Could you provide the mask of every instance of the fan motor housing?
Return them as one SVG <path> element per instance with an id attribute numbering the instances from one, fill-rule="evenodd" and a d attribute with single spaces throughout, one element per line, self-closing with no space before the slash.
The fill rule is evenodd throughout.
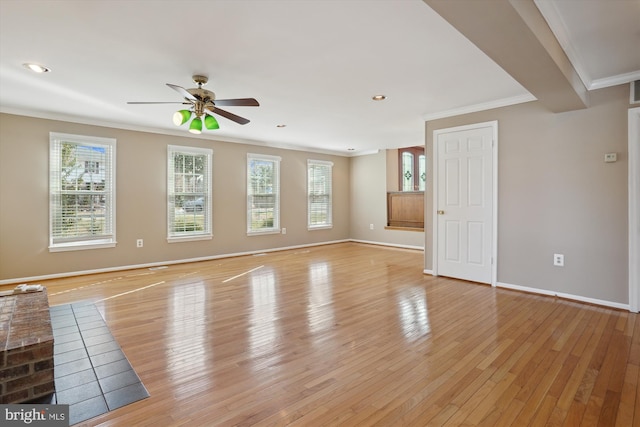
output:
<path id="1" fill-rule="evenodd" d="M 211 91 L 201 88 L 194 88 L 190 89 L 187 89 L 188 92 L 194 96 L 202 101 L 206 102 L 215 100 L 215 93 Z"/>

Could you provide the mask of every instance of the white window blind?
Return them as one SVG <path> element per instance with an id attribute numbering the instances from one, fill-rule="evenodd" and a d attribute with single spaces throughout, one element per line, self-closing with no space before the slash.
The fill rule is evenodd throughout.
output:
<path id="1" fill-rule="evenodd" d="M 50 236 L 49 251 L 88 249 L 115 246 L 115 158 L 116 140 L 112 139 L 56 133 L 50 133 L 50 177 L 49 182 L 50 204 Z"/>
<path id="2" fill-rule="evenodd" d="M 248 153 L 247 158 L 247 233 L 250 235 L 255 234 L 278 233 L 280 230 L 280 199 L 279 174 L 281 157 Z"/>
<path id="3" fill-rule="evenodd" d="M 208 239 L 212 239 L 212 228 L 211 224 L 212 212 L 211 202 L 212 150 L 203 148 L 168 145 L 168 193 L 168 242 Z"/>
<path id="4" fill-rule="evenodd" d="M 328 228 L 332 226 L 332 162 L 315 160 L 308 160 L 307 165 L 308 169 L 307 178 L 308 208 L 308 229 Z"/>

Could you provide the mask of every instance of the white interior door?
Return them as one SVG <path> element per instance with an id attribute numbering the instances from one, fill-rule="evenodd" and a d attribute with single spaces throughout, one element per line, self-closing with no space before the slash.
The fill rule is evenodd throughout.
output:
<path id="1" fill-rule="evenodd" d="M 497 122 L 442 130 L 434 132 L 436 169 L 435 208 L 436 251 L 434 274 L 484 283 L 494 284 L 494 270 L 492 264 L 494 245 L 494 157 L 495 151 L 494 142 L 497 131 Z"/>

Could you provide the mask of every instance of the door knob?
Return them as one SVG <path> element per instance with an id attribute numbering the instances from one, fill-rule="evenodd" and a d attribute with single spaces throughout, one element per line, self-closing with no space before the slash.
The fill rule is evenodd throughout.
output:
<path id="1" fill-rule="evenodd" d="M 438 210 L 437 213 L 439 215 L 444 215 L 445 211 L 444 213 L 444 210 Z"/>

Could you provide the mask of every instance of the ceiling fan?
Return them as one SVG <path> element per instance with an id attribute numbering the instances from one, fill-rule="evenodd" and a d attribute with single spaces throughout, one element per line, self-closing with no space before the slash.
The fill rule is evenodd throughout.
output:
<path id="1" fill-rule="evenodd" d="M 190 133 L 200 134 L 202 130 L 202 125 L 203 121 L 207 129 L 211 130 L 219 128 L 218 122 L 213 115 L 216 114 L 226 118 L 242 125 L 249 123 L 249 120 L 219 108 L 219 106 L 259 106 L 258 101 L 253 98 L 228 99 L 216 100 L 214 92 L 205 89 L 201 87 L 207 83 L 208 77 L 200 75 L 195 75 L 191 78 L 199 86 L 196 88 L 188 89 L 175 85 L 167 83 L 168 86 L 180 94 L 184 99 L 183 101 L 167 102 L 128 102 L 128 104 L 167 104 L 174 103 L 178 104 L 189 105 L 189 108 L 177 111 L 173 116 L 173 121 L 175 125 L 180 126 L 184 124 L 188 121 L 195 115 L 189 126 Z"/>

